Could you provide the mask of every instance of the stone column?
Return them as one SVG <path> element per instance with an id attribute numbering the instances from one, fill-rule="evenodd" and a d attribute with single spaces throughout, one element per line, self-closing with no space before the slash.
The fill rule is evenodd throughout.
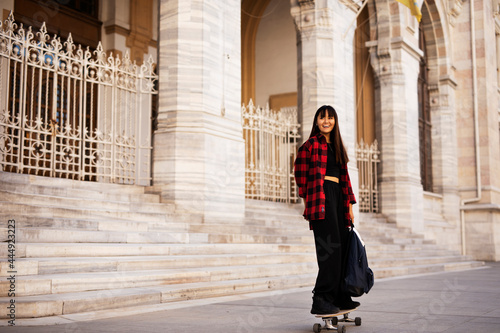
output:
<path id="1" fill-rule="evenodd" d="M 376 91 L 376 129 L 381 155 L 381 160 L 378 178 L 382 213 L 386 216 L 389 222 L 395 222 L 400 226 L 409 228 L 414 232 L 423 232 L 423 191 L 420 174 L 418 111 L 417 87 L 419 68 L 419 62 L 422 52 L 408 43 L 402 37 L 390 39 L 386 38 L 375 41 L 369 42 L 372 64 L 376 78 L 375 87 Z"/>
<path id="2" fill-rule="evenodd" d="M 358 171 L 355 158 L 356 128 L 354 93 L 354 65 L 353 48 L 354 26 L 349 27 L 357 14 L 345 5 L 338 1 L 291 0 L 291 13 L 294 19 L 297 31 L 298 107 L 303 141 L 308 139 L 312 126 L 314 114 L 319 107 L 326 104 L 331 105 L 335 108 L 338 114 L 341 133 L 350 158 L 349 171 L 354 192 L 357 198 L 358 190 Z"/>
<path id="3" fill-rule="evenodd" d="M 333 104 L 334 80 L 334 60 L 333 51 L 334 47 L 332 15 L 332 9 L 327 6 L 322 8 L 314 0 L 306 1 L 299 1 L 292 1 L 291 12 L 296 26 L 297 34 L 297 56 L 298 99 L 299 121 L 302 126 L 302 137 L 304 142 L 308 137 L 313 123 L 313 118 L 316 111 L 321 105 L 328 104 Z"/>
<path id="4" fill-rule="evenodd" d="M 158 128 L 154 133 L 153 148 L 153 191 L 160 193 L 162 201 L 175 204 L 177 210 L 202 213 L 206 220 L 239 219 L 244 216 L 244 143 L 242 135 L 241 110 L 240 0 L 161 0 L 159 24 L 159 95 Z"/>
<path id="5" fill-rule="evenodd" d="M 442 198 L 442 204 L 441 209 L 442 215 L 448 224 L 446 227 L 454 227 L 455 232 L 443 232 L 443 229 L 437 229 L 440 234 L 435 234 L 431 236 L 441 244 L 445 245 L 450 249 L 460 251 L 460 198 L 458 190 L 458 168 L 457 157 L 458 151 L 457 144 L 455 91 L 457 84 L 454 78 L 450 75 L 442 75 L 439 80 L 439 86 L 435 89 L 431 89 L 429 97 L 430 101 L 432 126 L 432 154 L 433 192 Z"/>

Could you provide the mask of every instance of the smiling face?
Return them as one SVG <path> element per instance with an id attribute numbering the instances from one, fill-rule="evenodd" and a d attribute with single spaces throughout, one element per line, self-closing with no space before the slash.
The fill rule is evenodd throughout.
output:
<path id="1" fill-rule="evenodd" d="M 335 118 L 333 114 L 329 114 L 327 109 L 325 112 L 323 118 L 320 112 L 318 115 L 316 121 L 316 125 L 318 126 L 320 133 L 326 137 L 328 142 L 329 140 L 331 131 L 332 131 L 335 125 Z"/>

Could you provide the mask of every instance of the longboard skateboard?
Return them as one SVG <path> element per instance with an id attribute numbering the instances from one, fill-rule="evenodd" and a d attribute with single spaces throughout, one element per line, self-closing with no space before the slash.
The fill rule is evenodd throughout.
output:
<path id="1" fill-rule="evenodd" d="M 313 328 L 313 332 L 318 333 L 323 329 L 328 330 L 337 330 L 338 332 L 345 333 L 346 327 L 338 324 L 338 322 L 354 322 L 356 326 L 361 326 L 361 317 L 356 317 L 353 319 L 348 317 L 349 313 L 354 311 L 357 309 L 350 309 L 348 310 L 341 310 L 340 312 L 333 314 L 327 314 L 319 315 L 315 314 L 315 318 L 321 318 L 324 322 L 324 326 L 318 323 L 314 324 Z M 336 318 L 339 316 L 343 316 L 343 318 Z"/>

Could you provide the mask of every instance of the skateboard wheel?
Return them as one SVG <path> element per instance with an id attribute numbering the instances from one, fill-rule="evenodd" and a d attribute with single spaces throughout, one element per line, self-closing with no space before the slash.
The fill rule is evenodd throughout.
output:
<path id="1" fill-rule="evenodd" d="M 317 323 L 313 325 L 313 332 L 317 333 L 321 332 L 321 325 Z"/>
<path id="2" fill-rule="evenodd" d="M 357 326 L 361 326 L 362 319 L 360 317 L 356 317 L 355 320 L 355 325 Z"/>
<path id="3" fill-rule="evenodd" d="M 338 318 L 336 317 L 332 317 L 331 319 L 332 325 L 337 325 L 338 323 Z"/>
<path id="4" fill-rule="evenodd" d="M 338 331 L 342 333 L 346 333 L 346 327 L 344 326 L 339 326 L 338 329 Z"/>

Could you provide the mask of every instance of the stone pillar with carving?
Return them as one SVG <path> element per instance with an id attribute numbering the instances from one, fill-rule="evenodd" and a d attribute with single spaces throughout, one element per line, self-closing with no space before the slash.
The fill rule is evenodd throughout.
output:
<path id="1" fill-rule="evenodd" d="M 153 159 L 153 191 L 161 194 L 162 201 L 175 204 L 177 210 L 204 214 L 204 221 L 226 219 L 237 220 L 243 218 L 245 201 L 244 168 L 245 151 L 241 121 L 240 0 L 211 1 L 207 0 L 161 0 L 159 24 L 159 96 L 158 127 L 154 134 Z"/>
<path id="2" fill-rule="evenodd" d="M 428 195 L 436 195 L 442 198 L 441 212 L 448 225 L 455 227 L 458 232 L 460 225 L 460 198 L 458 190 L 458 164 L 457 159 L 458 149 L 456 144 L 457 140 L 457 133 L 456 128 L 457 124 L 456 113 L 455 90 L 457 86 L 457 82 L 453 76 L 453 72 L 449 69 L 450 74 L 445 74 L 440 76 L 438 85 L 429 90 L 429 94 L 432 125 L 432 157 L 433 179 L 433 193 L 428 193 Z M 451 233 L 432 236 L 441 244 L 451 249 L 460 251 L 460 238 L 458 233 Z"/>
<path id="3" fill-rule="evenodd" d="M 298 0 L 292 3 L 291 11 L 296 27 L 297 34 L 298 78 L 298 98 L 299 120 L 302 126 L 302 137 L 304 142 L 308 137 L 313 123 L 313 118 L 316 111 L 321 105 L 334 103 L 333 97 L 334 91 L 334 46 L 332 13 L 332 9 L 327 6 L 322 8 L 319 3 L 312 0 Z"/>
<path id="4" fill-rule="evenodd" d="M 389 222 L 396 222 L 398 226 L 410 228 L 414 232 L 423 232 L 423 191 L 420 174 L 418 104 L 417 86 L 419 70 L 419 62 L 423 52 L 415 45 L 408 43 L 404 38 L 390 38 L 382 32 L 390 33 L 390 29 L 383 30 L 379 26 L 379 39 L 366 44 L 370 47 L 371 61 L 375 76 L 377 136 L 380 145 L 381 157 L 378 179 L 381 211 L 387 218 Z M 381 11 L 377 14 L 381 17 L 385 14 Z"/>
<path id="5" fill-rule="evenodd" d="M 356 129 L 354 91 L 354 67 L 353 54 L 354 22 L 356 15 L 356 10 L 349 1 L 332 1 L 292 0 L 291 13 L 295 23 L 297 34 L 298 74 L 298 105 L 303 141 L 308 139 L 312 127 L 314 114 L 319 107 L 326 104 L 331 105 L 335 108 L 338 114 L 341 133 L 350 158 L 349 169 L 351 180 L 355 194 L 358 195 L 358 172 L 355 160 Z"/>

